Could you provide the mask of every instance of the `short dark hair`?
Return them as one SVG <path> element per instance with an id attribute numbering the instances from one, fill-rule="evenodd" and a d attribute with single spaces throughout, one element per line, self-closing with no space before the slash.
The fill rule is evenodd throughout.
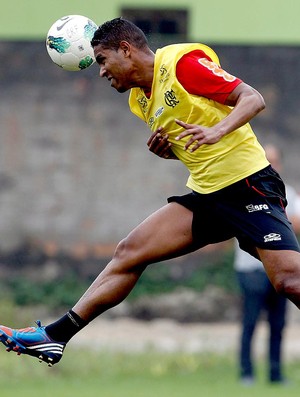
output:
<path id="1" fill-rule="evenodd" d="M 99 45 L 103 46 L 104 48 L 118 50 L 120 42 L 123 40 L 127 41 L 132 44 L 137 48 L 142 49 L 148 46 L 148 42 L 144 32 L 133 23 L 123 18 L 119 17 L 106 22 L 99 26 L 95 32 L 92 41 L 91 39 L 91 44 L 93 48 Z"/>

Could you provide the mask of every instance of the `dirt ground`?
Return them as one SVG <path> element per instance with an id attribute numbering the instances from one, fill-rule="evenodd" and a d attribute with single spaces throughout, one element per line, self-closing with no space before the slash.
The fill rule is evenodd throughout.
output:
<path id="1" fill-rule="evenodd" d="M 149 349 L 154 349 L 167 352 L 183 351 L 196 353 L 199 352 L 207 352 L 236 353 L 238 349 L 240 329 L 239 323 L 202 323 L 182 324 L 166 319 L 155 320 L 148 322 L 139 321 L 128 318 L 110 319 L 100 318 L 95 320 L 85 329 L 75 336 L 70 343 L 74 346 L 80 346 L 90 344 L 93 337 L 93 348 L 97 347 L 99 350 L 140 352 Z M 288 323 L 285 329 L 283 348 L 283 357 L 287 360 L 300 359 L 300 321 L 295 321 L 294 315 L 297 319 L 298 312 L 293 309 L 289 311 Z M 261 321 L 256 331 L 254 343 L 254 352 L 258 356 L 267 354 L 268 329 L 265 322 Z"/>

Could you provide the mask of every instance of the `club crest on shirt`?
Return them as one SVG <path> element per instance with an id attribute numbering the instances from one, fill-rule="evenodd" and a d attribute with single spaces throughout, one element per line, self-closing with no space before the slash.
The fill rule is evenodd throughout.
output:
<path id="1" fill-rule="evenodd" d="M 169 90 L 167 90 L 164 94 L 165 104 L 166 102 L 167 106 L 174 108 L 179 102 L 179 100 L 177 100 L 176 95 L 173 89 Z"/>

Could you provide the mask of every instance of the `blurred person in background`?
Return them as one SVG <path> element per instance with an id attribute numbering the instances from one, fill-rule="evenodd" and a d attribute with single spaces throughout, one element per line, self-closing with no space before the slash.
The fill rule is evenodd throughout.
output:
<path id="1" fill-rule="evenodd" d="M 239 374 L 241 383 L 245 385 L 252 385 L 255 381 L 255 371 L 253 363 L 253 338 L 257 323 L 262 312 L 266 312 L 267 320 L 269 325 L 268 368 L 269 373 L 268 375 L 270 383 L 280 383 L 285 382 L 282 369 L 282 356 L 281 358 L 283 332 L 286 322 L 286 318 L 287 300 L 284 296 L 277 293 L 271 283 L 264 269 L 262 262 L 240 249 L 237 240 L 235 242 L 235 250 L 234 267 L 236 271 L 239 284 L 242 295 L 242 315 L 241 322 L 242 328 L 239 353 L 239 363 L 240 369 Z M 300 233 L 300 198 L 295 189 L 286 183 L 286 192 L 288 203 L 287 210 L 287 214 L 291 222 L 296 233 Z M 265 145 L 266 155 L 271 164 L 278 172 L 282 172 L 282 156 L 279 148 L 272 144 Z"/>

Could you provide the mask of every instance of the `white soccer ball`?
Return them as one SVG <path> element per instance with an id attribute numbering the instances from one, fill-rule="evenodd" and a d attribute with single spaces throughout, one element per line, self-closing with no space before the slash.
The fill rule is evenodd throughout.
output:
<path id="1" fill-rule="evenodd" d="M 68 15 L 57 20 L 51 27 L 48 32 L 46 42 L 46 47 L 49 55 L 53 62 L 62 68 L 69 71 L 80 71 L 92 65 L 95 61 L 93 50 L 90 43 L 93 37 L 94 33 L 98 27 L 92 20 L 84 16 L 78 15 Z"/>

